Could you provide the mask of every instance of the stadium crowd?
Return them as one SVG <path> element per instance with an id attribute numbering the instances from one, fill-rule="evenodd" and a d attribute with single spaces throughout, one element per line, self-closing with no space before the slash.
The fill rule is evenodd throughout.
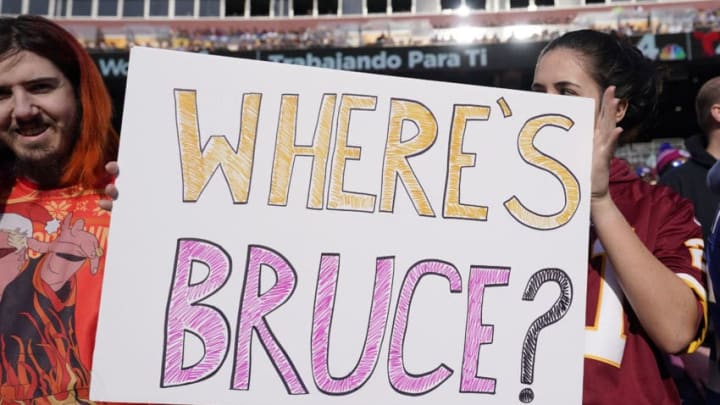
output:
<path id="1" fill-rule="evenodd" d="M 370 21 L 364 24 L 352 23 L 324 24 L 301 30 L 279 30 L 236 28 L 218 28 L 210 23 L 205 27 L 189 29 L 170 25 L 147 25 L 130 23 L 121 28 L 82 27 L 66 26 L 88 50 L 95 51 L 125 49 L 137 45 L 192 51 L 213 51 L 220 50 L 237 51 L 305 49 L 329 47 L 385 46 L 407 46 L 464 43 L 500 43 L 523 40 L 548 41 L 572 29 L 587 28 L 608 32 L 615 31 L 629 36 L 650 33 L 668 33 L 702 31 L 720 31 L 720 8 L 709 10 L 682 9 L 673 14 L 659 16 L 639 8 L 628 10 L 620 9 L 603 13 L 581 13 L 574 17 L 546 17 L 518 26 L 457 27 L 434 25 L 429 20 L 397 21 Z"/>

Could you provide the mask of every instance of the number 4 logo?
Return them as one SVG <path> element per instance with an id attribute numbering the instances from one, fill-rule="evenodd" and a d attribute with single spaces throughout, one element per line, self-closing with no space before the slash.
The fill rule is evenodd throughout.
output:
<path id="1" fill-rule="evenodd" d="M 641 52 L 644 56 L 652 60 L 656 60 L 659 54 L 659 50 L 656 45 L 655 36 L 652 34 L 644 34 L 636 46 Z"/>

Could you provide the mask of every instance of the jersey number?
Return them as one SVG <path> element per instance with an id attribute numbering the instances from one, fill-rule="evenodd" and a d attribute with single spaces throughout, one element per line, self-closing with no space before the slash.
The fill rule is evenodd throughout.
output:
<path id="1" fill-rule="evenodd" d="M 594 321 L 591 326 L 586 326 L 586 338 L 585 357 L 618 367 L 621 365 L 626 342 L 626 337 L 624 326 L 623 293 L 615 275 L 615 271 L 600 242 L 596 239 L 593 249 L 593 258 L 599 258 L 601 262 L 600 272 L 601 278 L 597 308 Z M 703 243 L 701 239 L 692 239 L 684 243 L 689 251 L 693 267 L 702 270 Z"/>

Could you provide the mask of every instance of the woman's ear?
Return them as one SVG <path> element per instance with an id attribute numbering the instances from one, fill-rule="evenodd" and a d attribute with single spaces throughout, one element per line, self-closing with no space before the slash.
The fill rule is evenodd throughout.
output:
<path id="1" fill-rule="evenodd" d="M 621 99 L 619 103 L 618 104 L 615 116 L 615 122 L 617 123 L 621 121 L 624 117 L 627 111 L 628 106 L 628 102 L 627 99 Z"/>

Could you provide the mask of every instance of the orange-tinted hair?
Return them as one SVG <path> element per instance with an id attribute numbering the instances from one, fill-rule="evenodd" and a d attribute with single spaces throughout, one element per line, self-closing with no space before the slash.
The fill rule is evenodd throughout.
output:
<path id="1" fill-rule="evenodd" d="M 21 16 L 12 18 L 0 18 L 0 55 L 5 57 L 21 51 L 29 51 L 49 60 L 68 78 L 74 89 L 80 113 L 77 125 L 77 136 L 70 156 L 66 163 L 61 180 L 61 186 L 78 184 L 87 187 L 97 186 L 107 177 L 104 166 L 108 161 L 116 159 L 119 139 L 112 125 L 112 103 L 99 71 L 90 56 L 71 33 L 55 23 L 45 18 L 37 16 Z"/>

